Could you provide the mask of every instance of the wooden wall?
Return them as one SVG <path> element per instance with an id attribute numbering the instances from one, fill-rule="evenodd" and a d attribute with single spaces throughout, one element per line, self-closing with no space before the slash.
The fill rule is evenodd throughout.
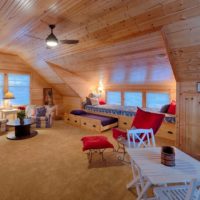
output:
<path id="1" fill-rule="evenodd" d="M 75 97 L 63 96 L 63 109 L 65 112 L 69 112 L 74 109 L 81 109 L 81 107 L 82 99 L 79 97 Z"/>
<path id="2" fill-rule="evenodd" d="M 31 93 L 31 104 L 42 105 L 43 103 L 43 88 L 51 88 L 52 86 L 48 83 L 36 72 L 26 63 L 20 58 L 18 56 L 9 54 L 0 53 L 0 73 L 4 73 L 5 74 L 10 73 L 29 74 L 30 74 L 31 78 L 31 85 L 30 89 Z M 54 89 L 53 88 L 54 102 L 54 103 L 59 105 L 58 107 L 61 111 L 62 107 L 62 96 Z"/>
<path id="3" fill-rule="evenodd" d="M 177 129 L 177 145 L 183 150 L 197 158 L 200 159 L 200 105 L 200 93 L 197 92 L 197 82 L 195 81 L 183 81 L 185 82 L 181 82 L 177 83 L 177 103 L 178 101 L 177 108 L 177 125 L 176 123 Z"/>

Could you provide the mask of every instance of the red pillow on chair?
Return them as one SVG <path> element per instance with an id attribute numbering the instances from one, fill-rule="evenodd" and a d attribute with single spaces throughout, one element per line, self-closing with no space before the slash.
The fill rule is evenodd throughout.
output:
<path id="1" fill-rule="evenodd" d="M 143 110 L 139 108 L 138 108 L 134 119 L 133 122 L 132 126 L 136 127 L 138 129 L 148 129 L 152 128 L 155 134 L 159 128 L 163 120 L 165 115 L 164 114 L 148 112 Z"/>
<path id="2" fill-rule="evenodd" d="M 173 100 L 170 105 L 167 112 L 168 114 L 172 114 L 175 115 L 176 113 L 176 101 Z"/>

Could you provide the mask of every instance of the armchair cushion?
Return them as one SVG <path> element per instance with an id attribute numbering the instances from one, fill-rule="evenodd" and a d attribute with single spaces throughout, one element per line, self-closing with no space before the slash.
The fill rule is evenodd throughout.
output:
<path id="1" fill-rule="evenodd" d="M 26 114 L 27 117 L 30 118 L 35 116 L 36 112 L 36 105 L 27 105 L 25 110 Z"/>
<path id="2" fill-rule="evenodd" d="M 36 110 L 36 117 L 41 117 L 46 116 L 47 109 L 43 106 L 41 107 L 37 107 Z"/>

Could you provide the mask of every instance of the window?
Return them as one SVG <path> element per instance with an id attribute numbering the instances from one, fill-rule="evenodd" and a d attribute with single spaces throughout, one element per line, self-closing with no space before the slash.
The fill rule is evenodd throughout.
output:
<path id="1" fill-rule="evenodd" d="M 12 104 L 17 104 L 15 105 L 24 104 L 29 104 L 30 102 L 30 76 L 28 75 L 10 74 L 8 74 L 8 90 L 14 94 L 15 98 L 15 99 L 12 100 Z"/>
<path id="2" fill-rule="evenodd" d="M 4 86 L 4 75 L 2 74 L 0 74 L 0 100 L 4 99 L 3 98 Z M 1 103 L 0 102 L 1 106 L 3 101 L 0 101 Z"/>
<path id="3" fill-rule="evenodd" d="M 158 93 L 150 92 L 146 94 L 146 98 L 147 108 L 155 108 L 160 109 L 163 105 L 168 104 L 169 104 L 170 100 L 169 95 L 168 93 Z"/>
<path id="4" fill-rule="evenodd" d="M 108 91 L 107 94 L 107 104 L 117 105 L 121 105 L 121 92 L 117 91 Z"/>
<path id="5" fill-rule="evenodd" d="M 124 95 L 124 105 L 127 106 L 137 106 L 142 107 L 142 92 L 125 92 Z"/>

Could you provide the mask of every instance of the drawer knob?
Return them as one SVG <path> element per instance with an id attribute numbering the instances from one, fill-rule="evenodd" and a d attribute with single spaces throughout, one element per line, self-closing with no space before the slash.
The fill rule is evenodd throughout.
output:
<path id="1" fill-rule="evenodd" d="M 125 125 L 127 125 L 127 122 L 122 123 Z"/>
<path id="2" fill-rule="evenodd" d="M 172 131 L 168 131 L 168 134 L 173 134 L 173 132 Z"/>
<path id="3" fill-rule="evenodd" d="M 68 118 L 67 120 L 69 121 L 71 119 Z"/>
<path id="4" fill-rule="evenodd" d="M 97 125 L 93 125 L 94 129 L 96 126 Z"/>
<path id="5" fill-rule="evenodd" d="M 77 123 L 77 120 L 75 120 L 75 123 Z"/>
<path id="6" fill-rule="evenodd" d="M 82 123 L 85 125 L 86 125 L 86 123 Z"/>

